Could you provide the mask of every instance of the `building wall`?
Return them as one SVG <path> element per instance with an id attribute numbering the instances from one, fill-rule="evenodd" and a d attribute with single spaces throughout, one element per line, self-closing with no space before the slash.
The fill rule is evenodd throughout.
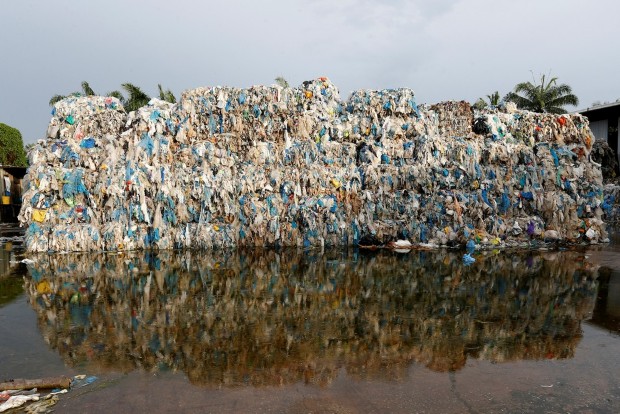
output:
<path id="1" fill-rule="evenodd" d="M 603 141 L 608 142 L 608 126 L 609 124 L 608 119 L 601 120 L 590 122 L 590 127 L 594 135 L 596 140 L 600 140 Z"/>
<path id="2" fill-rule="evenodd" d="M 588 118 L 592 131 L 597 139 L 605 139 L 605 124 L 606 126 L 606 140 L 610 146 L 616 152 L 616 156 L 620 164 L 620 147 L 618 137 L 618 129 L 620 122 L 620 102 L 619 104 L 603 108 L 583 111 L 580 113 Z"/>

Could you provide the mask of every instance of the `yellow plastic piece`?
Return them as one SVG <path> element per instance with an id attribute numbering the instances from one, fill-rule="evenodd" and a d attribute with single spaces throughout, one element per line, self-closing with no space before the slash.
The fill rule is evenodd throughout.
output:
<path id="1" fill-rule="evenodd" d="M 32 218 L 33 220 L 41 223 L 42 222 L 45 220 L 47 210 L 45 209 L 33 209 L 32 216 Z"/>
<path id="2" fill-rule="evenodd" d="M 47 294 L 51 293 L 51 289 L 49 281 L 45 280 L 43 280 L 37 284 L 36 287 L 37 293 L 42 294 Z"/>

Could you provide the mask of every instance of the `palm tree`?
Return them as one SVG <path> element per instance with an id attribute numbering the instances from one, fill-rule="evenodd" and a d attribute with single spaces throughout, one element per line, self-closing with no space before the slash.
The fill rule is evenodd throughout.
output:
<path id="1" fill-rule="evenodd" d="M 500 95 L 498 91 L 496 91 L 489 95 L 485 95 L 488 100 L 488 104 L 483 98 L 479 98 L 473 106 L 477 109 L 481 109 L 485 108 L 490 105 L 491 106 L 498 106 L 501 100 Z"/>
<path id="2" fill-rule="evenodd" d="M 147 105 L 151 98 L 137 86 L 133 84 L 129 83 L 124 83 L 120 86 L 127 92 L 128 96 L 126 99 L 122 101 L 123 105 L 128 112 L 136 110 L 143 106 Z"/>
<path id="3" fill-rule="evenodd" d="M 170 89 L 164 91 L 161 85 L 162 84 L 158 84 L 159 95 L 159 99 L 163 100 L 164 101 L 172 103 L 176 103 L 176 99 L 174 95 Z"/>
<path id="4" fill-rule="evenodd" d="M 86 96 L 92 96 L 96 95 L 96 94 L 92 88 L 90 86 L 88 82 L 84 81 L 81 83 L 83 94 Z"/>
<path id="5" fill-rule="evenodd" d="M 498 91 L 496 91 L 490 95 L 487 95 L 487 99 L 488 99 L 491 106 L 498 106 L 501 100 L 500 95 Z"/>
<path id="6" fill-rule="evenodd" d="M 98 95 L 91 87 L 87 81 L 83 81 L 81 84 L 82 90 L 81 92 L 73 92 L 68 95 L 58 95 L 60 94 L 55 95 L 50 99 L 49 104 L 51 106 L 63 99 L 67 98 L 69 96 L 93 96 Z M 122 101 L 123 101 L 122 95 L 119 91 L 115 90 L 108 93 L 107 96 L 112 96 L 117 98 Z"/>
<path id="7" fill-rule="evenodd" d="M 540 84 L 534 84 L 530 82 L 523 82 L 516 85 L 513 92 L 508 93 L 504 99 L 515 103 L 519 108 L 542 113 L 553 113 L 557 114 L 566 113 L 564 106 L 569 105 L 577 106 L 579 103 L 578 97 L 572 93 L 572 88 L 566 84 L 557 84 L 557 77 L 553 77 L 546 82 L 546 75 L 541 75 L 541 79 Z"/>
<path id="8" fill-rule="evenodd" d="M 107 93 L 107 96 L 117 98 L 122 104 L 125 100 L 125 99 L 121 92 L 117 90 L 112 91 Z"/>
<path id="9" fill-rule="evenodd" d="M 73 92 L 68 95 L 61 95 L 57 94 L 52 97 L 49 102 L 49 105 L 52 106 L 56 103 L 70 96 L 91 96 L 96 95 L 92 88 L 90 86 L 88 82 L 84 81 L 81 84 L 82 92 Z"/>
<path id="10" fill-rule="evenodd" d="M 127 111 L 132 111 L 148 104 L 150 97 L 142 91 L 140 87 L 130 83 L 125 83 L 121 85 L 128 95 L 127 99 L 119 90 L 114 90 L 106 94 L 106 96 L 116 97 L 120 101 Z M 94 96 L 98 94 L 90 87 L 89 82 L 83 81 L 81 85 L 83 90 L 80 92 L 74 92 L 68 95 L 54 95 L 49 102 L 50 106 L 70 96 Z M 170 103 L 176 103 L 176 98 L 170 89 L 164 90 L 159 83 L 158 85 L 159 93 L 159 98 Z"/>

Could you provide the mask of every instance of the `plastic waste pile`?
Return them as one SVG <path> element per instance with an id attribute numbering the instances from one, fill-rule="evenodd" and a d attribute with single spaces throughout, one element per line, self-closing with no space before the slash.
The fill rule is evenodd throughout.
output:
<path id="1" fill-rule="evenodd" d="M 620 170 L 618 165 L 618 161 L 616 153 L 609 145 L 606 141 L 600 140 L 595 140 L 594 144 L 593 144 L 591 157 L 593 161 L 601 165 L 603 180 L 605 184 L 613 183 L 617 185 L 620 181 Z"/>
<path id="2" fill-rule="evenodd" d="M 354 92 L 346 101 L 340 100 L 337 88 L 324 77 L 291 88 L 259 86 L 244 89 L 228 87 L 200 88 L 184 92 L 177 105 L 154 99 L 146 106 L 127 114 L 116 99 L 100 97 L 70 97 L 55 106 L 47 137 L 29 151 L 30 162 L 19 220 L 27 229 L 26 246 L 29 251 L 74 251 L 228 247 L 232 246 L 319 246 L 354 245 L 367 234 L 383 242 L 402 237 L 418 244 L 462 246 L 472 239 L 478 248 L 515 246 L 557 241 L 594 243 L 606 240 L 605 209 L 600 167 L 590 161 L 592 138 L 586 118 L 579 115 L 553 115 L 517 111 L 514 105 L 475 113 L 467 102 L 445 102 L 430 106 L 418 106 L 410 89 Z"/>
<path id="3" fill-rule="evenodd" d="M 462 264 L 459 254 L 448 250 L 415 252 L 405 256 L 385 251 L 364 255 L 355 249 L 300 252 L 293 249 L 241 249 L 200 252 L 191 251 L 129 252 L 125 254 L 92 254 L 34 255 L 24 285 L 45 341 L 58 351 L 68 365 L 128 372 L 134 369 L 153 371 L 167 367 L 187 373 L 191 382 L 215 386 L 245 384 L 275 385 L 303 380 L 329 384 L 344 367 L 349 375 L 385 377 L 385 369 L 401 368 L 404 373 L 413 361 L 437 371 L 457 371 L 471 358 L 498 362 L 550 358 L 571 358 L 581 337 L 581 321 L 590 319 L 598 294 L 597 270 L 574 251 L 501 254 L 491 251 L 475 252 L 476 262 L 469 267 Z"/>
<path id="4" fill-rule="evenodd" d="M 21 412 L 29 414 L 44 414 L 54 412 L 61 395 L 68 393 L 70 389 L 80 388 L 93 383 L 98 379 L 96 376 L 88 376 L 81 374 L 72 378 L 66 377 L 55 377 L 31 380 L 25 380 L 21 379 L 0 383 L 0 413 L 8 411 L 13 412 L 18 412 L 14 409 L 26 405 Z M 12 387 L 12 389 L 5 389 L 5 387 Z"/>
<path id="5" fill-rule="evenodd" d="M 603 205 L 606 211 L 606 222 L 611 225 L 616 225 L 620 223 L 620 185 L 611 183 L 605 185 L 604 190 L 604 203 Z"/>

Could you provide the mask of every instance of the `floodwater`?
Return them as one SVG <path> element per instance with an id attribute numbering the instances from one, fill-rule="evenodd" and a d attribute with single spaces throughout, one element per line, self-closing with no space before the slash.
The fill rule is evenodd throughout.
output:
<path id="1" fill-rule="evenodd" d="M 29 256 L 35 263 L 17 263 L 23 256 L 19 238 L 4 227 L 0 283 L 0 379 L 84 374 L 99 377 L 95 382 L 62 395 L 54 412 L 166 412 L 458 413 L 517 412 L 530 413 L 620 413 L 620 246 L 617 235 L 610 245 L 558 251 L 492 251 L 477 253 L 475 264 L 463 266 L 460 251 L 414 251 L 404 254 L 382 251 L 366 253 L 354 249 L 325 251 L 269 250 L 245 250 L 230 252 L 148 252 L 117 254 L 73 254 Z"/>

